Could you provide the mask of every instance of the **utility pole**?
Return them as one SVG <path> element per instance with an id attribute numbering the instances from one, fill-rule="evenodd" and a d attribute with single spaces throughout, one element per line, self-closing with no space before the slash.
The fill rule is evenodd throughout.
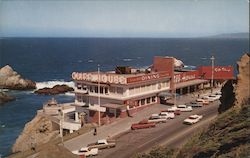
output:
<path id="1" fill-rule="evenodd" d="M 214 61 L 215 59 L 213 55 L 212 54 L 211 61 L 212 66 L 211 71 L 211 93 L 213 93 L 213 89 L 214 75 Z"/>
<path id="2" fill-rule="evenodd" d="M 99 104 L 98 111 L 98 124 L 100 127 L 101 122 L 100 124 L 100 66 L 98 63 L 98 106 Z"/>
<path id="3" fill-rule="evenodd" d="M 64 147 L 63 133 L 63 121 L 64 117 L 62 109 L 57 110 L 59 111 L 60 119 L 60 130 L 61 142 Z"/>

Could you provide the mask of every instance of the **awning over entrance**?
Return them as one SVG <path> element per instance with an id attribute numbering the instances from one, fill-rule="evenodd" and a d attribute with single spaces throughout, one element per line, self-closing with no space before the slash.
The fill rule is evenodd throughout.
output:
<path id="1" fill-rule="evenodd" d="M 200 79 L 197 79 L 189 81 L 176 84 L 176 89 L 182 88 L 190 86 L 197 85 L 202 83 L 206 83 L 210 81 L 206 80 Z"/>
<path id="2" fill-rule="evenodd" d="M 113 109 L 126 109 L 126 106 L 125 105 L 117 104 L 110 103 L 101 105 L 103 107 Z"/>
<path id="3" fill-rule="evenodd" d="M 161 92 L 161 94 L 160 92 L 158 96 L 161 97 L 170 97 L 174 95 L 173 93 L 165 92 Z"/>

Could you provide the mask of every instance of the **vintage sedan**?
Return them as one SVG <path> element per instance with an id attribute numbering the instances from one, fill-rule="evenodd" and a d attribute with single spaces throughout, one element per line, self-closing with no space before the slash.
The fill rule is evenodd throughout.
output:
<path id="1" fill-rule="evenodd" d="M 83 155 L 87 157 L 90 156 L 96 156 L 98 153 L 98 148 L 94 148 L 85 147 L 81 148 L 82 149 L 72 151 L 72 153 L 76 155 L 83 156 Z"/>
<path id="2" fill-rule="evenodd" d="M 148 122 L 148 120 L 143 120 L 137 123 L 132 124 L 131 126 L 131 130 L 142 129 L 148 128 L 152 128 L 156 126 L 157 125 L 153 122 Z"/>
<path id="3" fill-rule="evenodd" d="M 89 144 L 88 145 L 89 148 L 98 148 L 100 150 L 108 148 L 112 148 L 116 146 L 116 144 L 115 140 L 114 140 L 100 139 L 102 140 L 98 140 L 97 142 Z"/>
<path id="4" fill-rule="evenodd" d="M 184 125 L 185 124 L 191 125 L 196 123 L 200 121 L 203 117 L 204 116 L 200 115 L 194 114 L 196 115 L 192 115 L 188 117 L 188 118 L 183 121 Z"/>

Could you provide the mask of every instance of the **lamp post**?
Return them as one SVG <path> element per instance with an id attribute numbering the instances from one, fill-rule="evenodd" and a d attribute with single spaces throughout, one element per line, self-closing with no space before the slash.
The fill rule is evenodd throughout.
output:
<path id="1" fill-rule="evenodd" d="M 212 66 L 211 69 L 211 93 L 213 93 L 213 89 L 214 75 L 214 63 L 215 57 L 212 55 L 211 59 L 210 57 Z"/>
<path id="2" fill-rule="evenodd" d="M 98 63 L 98 106 L 99 104 L 98 111 L 98 124 L 100 127 L 100 66 Z"/>
<path id="3" fill-rule="evenodd" d="M 64 147 L 63 133 L 63 118 L 64 120 L 63 116 L 64 118 L 63 113 L 61 109 L 58 110 L 60 117 L 60 130 L 61 142 Z"/>

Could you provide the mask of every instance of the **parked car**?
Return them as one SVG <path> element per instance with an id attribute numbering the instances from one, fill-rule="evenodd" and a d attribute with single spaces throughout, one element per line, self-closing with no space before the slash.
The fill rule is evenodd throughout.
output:
<path id="1" fill-rule="evenodd" d="M 72 151 L 72 153 L 77 155 L 82 156 L 83 155 L 87 157 L 90 156 L 94 156 L 98 155 L 98 148 L 94 148 L 85 147 L 81 148 L 82 149 Z"/>
<path id="2" fill-rule="evenodd" d="M 206 99 L 199 98 L 195 100 L 197 101 L 195 102 L 203 104 L 204 105 L 209 105 L 209 101 Z"/>
<path id="3" fill-rule="evenodd" d="M 169 100 L 172 98 L 168 97 L 160 97 L 160 104 L 169 105 L 173 105 L 173 103 Z"/>
<path id="4" fill-rule="evenodd" d="M 210 97 L 209 98 L 213 99 L 215 101 L 220 99 L 221 95 L 212 94 L 208 96 Z"/>
<path id="5" fill-rule="evenodd" d="M 216 93 L 215 91 L 215 95 L 222 95 L 222 92 L 221 91 L 217 91 Z"/>
<path id="6" fill-rule="evenodd" d="M 189 103 L 188 102 L 187 106 L 196 107 L 202 107 L 203 105 L 203 103 L 198 102 L 194 101 Z"/>
<path id="7" fill-rule="evenodd" d="M 180 110 L 174 109 L 170 109 L 170 108 L 166 110 L 162 110 L 161 112 L 163 112 L 174 113 L 175 117 L 176 116 L 181 114 Z"/>
<path id="8" fill-rule="evenodd" d="M 182 122 L 185 124 L 190 124 L 188 125 L 194 124 L 200 121 L 203 117 L 202 115 L 192 115 L 190 116 Z"/>
<path id="9" fill-rule="evenodd" d="M 174 119 L 175 115 L 173 112 L 162 112 L 158 114 L 161 118 L 172 119 Z"/>
<path id="10" fill-rule="evenodd" d="M 189 106 L 182 104 L 183 105 L 178 105 L 177 108 L 179 110 L 182 112 L 191 112 L 193 110 L 191 106 Z"/>
<path id="11" fill-rule="evenodd" d="M 166 118 L 162 118 L 158 115 L 154 115 L 156 116 L 151 116 L 148 120 L 148 122 L 153 123 L 151 122 L 156 123 L 166 123 L 167 121 L 167 119 Z"/>
<path id="12" fill-rule="evenodd" d="M 173 106 L 167 109 L 169 111 L 175 112 L 174 111 L 178 110 L 177 106 Z"/>
<path id="13" fill-rule="evenodd" d="M 99 140 L 95 143 L 88 144 L 88 147 L 91 148 L 98 148 L 99 150 L 109 148 L 115 147 L 116 145 L 115 141 L 108 140 L 104 139 L 100 139 L 102 140 Z"/>
<path id="14" fill-rule="evenodd" d="M 157 125 L 153 122 L 148 122 L 148 120 L 143 120 L 138 123 L 135 123 L 131 125 L 131 130 L 141 129 L 148 128 L 152 128 L 156 126 Z"/>

